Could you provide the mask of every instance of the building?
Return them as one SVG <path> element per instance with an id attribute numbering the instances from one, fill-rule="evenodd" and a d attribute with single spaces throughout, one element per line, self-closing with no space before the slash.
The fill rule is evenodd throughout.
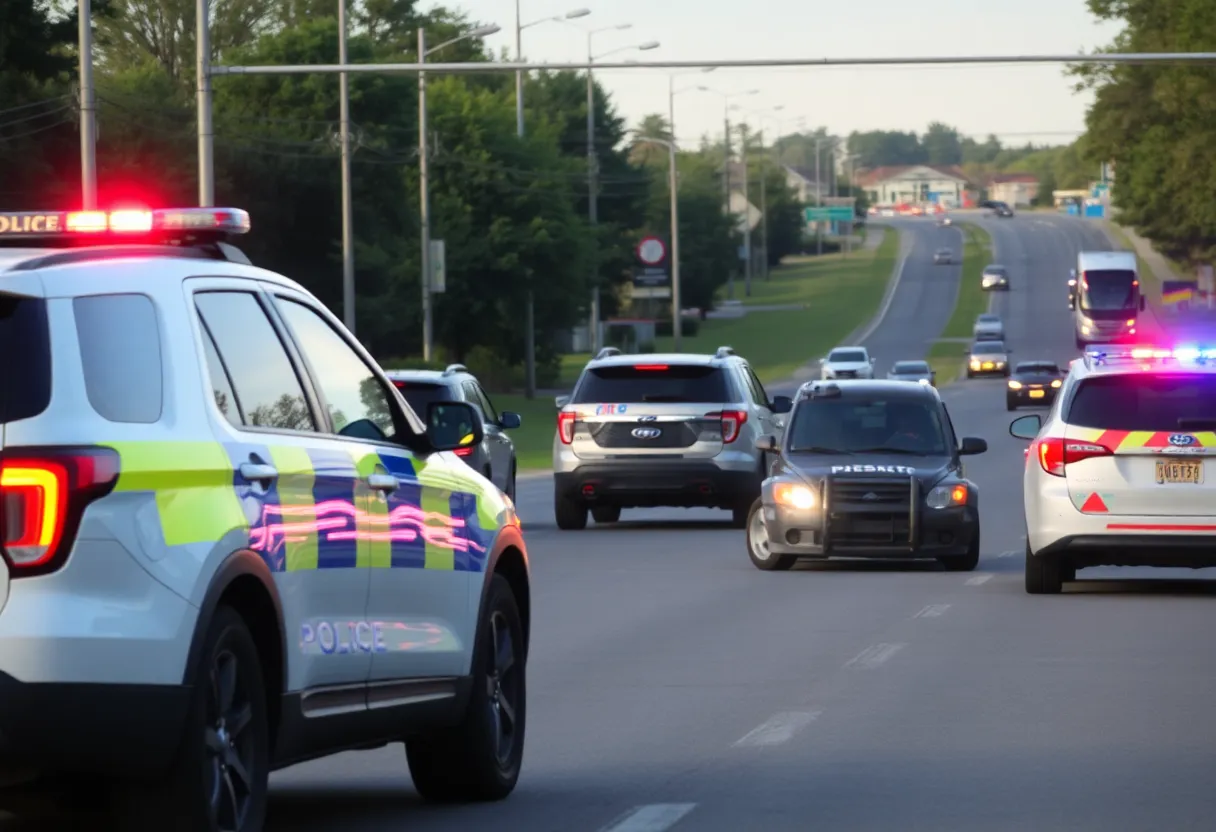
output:
<path id="1" fill-rule="evenodd" d="M 1023 207 L 1030 206 L 1038 196 L 1039 188 L 1038 178 L 1032 174 L 1022 173 L 994 174 L 988 182 L 988 195 L 990 200 L 1002 202 L 1014 207 Z"/>
<path id="2" fill-rule="evenodd" d="M 957 166 L 932 165 L 903 165 L 899 166 L 885 166 L 857 172 L 856 179 L 858 187 L 866 191 L 869 203 L 876 205 L 926 204 L 930 203 L 939 204 L 945 207 L 957 207 L 962 205 L 968 182 L 966 174 Z"/>
<path id="3" fill-rule="evenodd" d="M 805 205 L 820 202 L 831 190 L 829 184 L 816 179 L 814 170 L 798 166 L 783 165 L 787 186 L 797 194 L 798 201 Z"/>

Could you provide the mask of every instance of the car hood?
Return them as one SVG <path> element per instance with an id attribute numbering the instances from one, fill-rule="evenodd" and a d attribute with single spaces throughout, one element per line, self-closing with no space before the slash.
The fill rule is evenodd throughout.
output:
<path id="1" fill-rule="evenodd" d="M 951 466 L 951 459 L 947 456 L 918 456 L 898 454 L 821 455 L 806 453 L 792 452 L 784 456 L 777 471 L 795 473 L 810 484 L 817 484 L 829 476 L 846 476 L 850 478 L 862 478 L 871 477 L 879 479 L 903 476 L 914 476 L 920 481 L 922 490 L 935 484 L 943 478 Z"/>

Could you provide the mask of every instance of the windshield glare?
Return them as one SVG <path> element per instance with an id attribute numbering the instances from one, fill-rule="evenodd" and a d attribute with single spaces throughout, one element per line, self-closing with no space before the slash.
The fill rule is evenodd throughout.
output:
<path id="1" fill-rule="evenodd" d="M 1135 273 L 1127 270 L 1088 270 L 1083 273 L 1082 288 L 1080 295 L 1080 308 L 1084 310 L 1106 311 L 1132 309 L 1138 306 L 1136 279 Z"/>
<path id="2" fill-rule="evenodd" d="M 852 363 L 861 363 L 867 360 L 864 352 L 853 350 L 847 350 L 845 351 L 833 351 L 829 356 L 829 362 Z"/>
<path id="3" fill-rule="evenodd" d="M 1074 397 L 1065 420 L 1070 426 L 1107 430 L 1134 431 L 1175 431 L 1188 428 L 1179 420 L 1195 420 L 1206 423 L 1216 420 L 1216 376 L 1205 374 L 1128 374 L 1090 378 L 1082 383 Z"/>
<path id="4" fill-rule="evenodd" d="M 947 454 L 947 444 L 941 420 L 936 407 L 926 402 L 909 399 L 875 400 L 841 399 L 811 399 L 800 404 L 795 410 L 790 427 L 789 451 L 855 453 L 869 451 L 878 453 L 884 450 L 930 456 Z"/>

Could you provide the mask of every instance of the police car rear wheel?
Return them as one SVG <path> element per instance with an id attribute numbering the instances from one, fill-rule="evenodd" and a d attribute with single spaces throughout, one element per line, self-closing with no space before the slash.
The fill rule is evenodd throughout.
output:
<path id="1" fill-rule="evenodd" d="M 764 522 L 762 502 L 758 498 L 752 506 L 747 523 L 747 533 L 746 537 L 748 554 L 754 566 L 765 571 L 782 571 L 790 569 L 797 560 L 795 556 L 774 554 L 771 550 L 767 528 Z"/>
<path id="2" fill-rule="evenodd" d="M 621 506 L 598 506 L 591 509 L 591 513 L 592 517 L 597 524 L 611 524 L 619 521 L 621 514 Z"/>
<path id="3" fill-rule="evenodd" d="M 441 802 L 502 800 L 514 790 L 521 769 L 526 721 L 526 698 L 525 653 L 522 623 L 515 597 L 507 580 L 497 573 L 492 578 L 483 617 L 479 624 L 473 665 L 472 692 L 462 723 L 450 729 L 406 741 L 407 762 L 416 788 L 425 800 Z"/>
<path id="4" fill-rule="evenodd" d="M 1062 585 L 1064 578 L 1063 565 L 1058 555 L 1047 554 L 1033 555 L 1027 542 L 1025 557 L 1025 589 L 1028 594 L 1059 594 L 1062 590 Z"/>

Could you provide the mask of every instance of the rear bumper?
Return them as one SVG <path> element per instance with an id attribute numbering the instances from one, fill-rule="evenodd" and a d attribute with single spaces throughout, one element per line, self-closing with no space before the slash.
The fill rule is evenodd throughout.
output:
<path id="1" fill-rule="evenodd" d="M 766 504 L 764 508 L 764 518 L 772 553 L 822 558 L 833 557 L 884 559 L 926 559 L 966 554 L 979 530 L 978 509 L 974 506 L 961 506 L 938 510 L 923 508 L 916 517 L 909 542 L 889 545 L 843 541 L 834 536 L 833 528 L 841 524 L 841 520 L 825 520 L 821 510 L 798 510 Z"/>
<path id="2" fill-rule="evenodd" d="M 554 473 L 555 489 L 559 495 L 585 500 L 589 505 L 618 505 L 622 507 L 705 507 L 730 508 L 753 501 L 761 494 L 761 476 L 759 471 L 724 470 L 711 462 L 682 463 L 675 459 L 670 462 L 640 462 L 580 465 L 570 472 Z"/>
<path id="3" fill-rule="evenodd" d="M 1070 562 L 1078 568 L 1093 566 L 1141 566 L 1175 568 L 1208 568 L 1216 566 L 1216 525 L 1211 533 L 1171 533 L 1133 532 L 1118 534 L 1079 534 L 1060 538 L 1031 556 L 1055 555 L 1067 557 Z"/>
<path id="4" fill-rule="evenodd" d="M 99 684 L 91 683 L 23 683 L 0 671 L 0 770 L 19 771 L 30 769 L 41 774 L 60 773 L 87 773 L 139 777 L 147 777 L 165 769 L 172 761 L 180 743 L 189 706 L 191 689 L 181 686 Z"/>

